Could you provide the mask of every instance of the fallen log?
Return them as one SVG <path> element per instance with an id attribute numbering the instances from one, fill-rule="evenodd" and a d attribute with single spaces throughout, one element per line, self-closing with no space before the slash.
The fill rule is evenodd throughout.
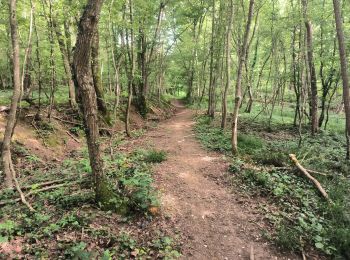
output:
<path id="1" fill-rule="evenodd" d="M 297 159 L 295 154 L 289 154 L 289 157 L 290 159 L 299 170 L 302 173 L 310 180 L 313 182 L 316 187 L 320 192 L 324 198 L 328 201 L 331 201 L 327 193 L 318 181 L 317 179 L 316 179 L 312 176 L 310 174 L 299 162 Z"/>

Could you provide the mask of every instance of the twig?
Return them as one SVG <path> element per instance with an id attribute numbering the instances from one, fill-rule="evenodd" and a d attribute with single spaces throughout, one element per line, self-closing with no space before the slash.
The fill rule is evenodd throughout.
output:
<path id="1" fill-rule="evenodd" d="M 295 154 L 290 154 L 289 157 L 290 159 L 300 171 L 302 173 L 310 180 L 314 183 L 316 187 L 320 192 L 325 199 L 330 202 L 332 202 L 331 201 L 327 193 L 323 188 L 320 183 L 319 183 L 317 179 L 316 179 L 312 176 L 309 173 L 298 161 Z"/>
<path id="2" fill-rule="evenodd" d="M 74 140 L 78 143 L 80 143 L 80 140 L 78 139 L 72 134 L 68 131 L 65 132 Z"/>
<path id="3" fill-rule="evenodd" d="M 55 180 L 39 183 L 35 183 L 31 185 L 29 185 L 22 187 L 22 190 L 26 190 L 31 189 L 34 185 L 37 189 L 37 187 L 42 187 L 58 183 L 60 183 L 70 180 L 72 180 L 72 178 L 66 178 L 62 179 Z"/>
<path id="4" fill-rule="evenodd" d="M 83 124 L 78 122 L 68 121 L 70 120 L 65 120 L 61 118 L 54 116 L 52 116 L 53 118 L 62 122 L 71 124 L 79 126 L 83 126 Z"/>
<path id="5" fill-rule="evenodd" d="M 20 199 L 24 205 L 25 204 L 28 207 L 30 211 L 34 212 L 35 211 L 33 207 L 27 202 L 23 193 L 16 177 L 16 174 L 11 160 L 10 162 L 10 170 L 12 174 L 12 177 L 15 183 L 15 186 L 17 190 L 20 195 Z"/>
<path id="6" fill-rule="evenodd" d="M 41 132 L 34 123 L 33 121 L 31 124 L 36 130 L 38 134 L 42 140 L 43 143 L 45 147 L 48 147 L 48 145 L 46 144 L 44 136 L 41 134 Z"/>
<path id="7" fill-rule="evenodd" d="M 24 194 L 22 193 L 24 199 L 29 196 L 37 194 L 37 193 L 50 190 L 62 187 L 75 184 L 79 182 L 72 182 L 70 183 L 64 183 L 56 185 L 45 187 L 41 189 L 32 190 L 26 194 Z M 22 198 L 23 197 L 11 200 L 1 201 L 0 202 L 0 206 L 2 206 L 13 202 L 17 202 L 21 200 Z"/>

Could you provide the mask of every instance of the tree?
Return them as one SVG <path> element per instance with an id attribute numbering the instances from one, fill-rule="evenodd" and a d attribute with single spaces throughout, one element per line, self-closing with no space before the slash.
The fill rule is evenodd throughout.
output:
<path id="1" fill-rule="evenodd" d="M 78 92 L 78 96 L 80 103 L 80 108 L 82 112 L 89 154 L 90 163 L 94 180 L 94 185 L 96 201 L 103 203 L 105 204 L 107 184 L 105 178 L 101 153 L 98 120 L 98 116 L 97 99 L 91 66 L 91 50 L 93 38 L 96 33 L 103 0 L 89 0 L 79 22 L 77 39 L 73 59 L 73 67 L 75 83 Z"/>
<path id="2" fill-rule="evenodd" d="M 303 3 L 303 7 L 304 19 L 306 30 L 307 52 L 307 60 L 310 77 L 311 95 L 311 132 L 313 136 L 318 130 L 318 102 L 317 85 L 316 72 L 314 63 L 313 50 L 313 36 L 312 25 L 309 19 L 308 18 L 307 7 L 308 9 L 308 4 L 307 0 L 303 0 L 302 3 Z"/>
<path id="3" fill-rule="evenodd" d="M 227 110 L 227 93 L 231 86 L 231 47 L 232 35 L 233 15 L 233 8 L 234 10 L 233 0 L 229 0 L 229 6 L 228 10 L 229 16 L 226 35 L 226 46 L 225 50 L 226 60 L 226 82 L 223 95 L 222 102 L 222 116 L 221 127 L 223 130 L 226 126 Z"/>
<path id="4" fill-rule="evenodd" d="M 232 121 L 232 134 L 231 138 L 232 148 L 232 152 L 235 156 L 238 152 L 238 145 L 237 141 L 238 131 L 238 119 L 239 109 L 241 104 L 242 98 L 242 89 L 241 91 L 242 78 L 243 66 L 245 62 L 247 48 L 248 44 L 248 40 L 253 14 L 254 4 L 254 0 L 250 0 L 247 21 L 244 34 L 243 41 L 242 45 L 239 51 L 237 74 L 235 94 L 235 102 Z"/>
<path id="5" fill-rule="evenodd" d="M 11 150 L 11 141 L 13 133 L 15 128 L 17 111 L 18 103 L 21 95 L 20 76 L 20 65 L 19 50 L 18 29 L 16 11 L 16 0 L 11 0 L 9 5 L 10 9 L 10 15 L 9 19 L 11 32 L 12 50 L 13 79 L 13 93 L 11 101 L 10 111 L 8 117 L 7 124 L 5 130 L 2 146 L 2 165 L 5 177 L 5 181 L 6 187 L 11 188 L 13 187 L 13 176 L 15 175 L 14 168 L 12 163 Z"/>
<path id="6" fill-rule="evenodd" d="M 347 63 L 347 56 L 345 43 L 345 39 L 343 29 L 341 16 L 340 5 L 339 0 L 333 0 L 334 13 L 336 28 L 337 35 L 339 48 L 340 61 L 341 69 L 341 73 L 343 84 L 343 98 L 345 111 L 346 121 L 346 128 L 345 135 L 346 133 L 347 143 L 346 158 L 350 160 L 350 100 L 349 79 Z"/>

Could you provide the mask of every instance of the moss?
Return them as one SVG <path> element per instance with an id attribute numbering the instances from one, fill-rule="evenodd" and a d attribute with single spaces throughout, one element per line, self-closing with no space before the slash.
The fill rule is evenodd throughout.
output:
<path id="1" fill-rule="evenodd" d="M 137 108 L 141 116 L 145 118 L 148 112 L 148 108 L 147 103 L 145 96 L 141 95 L 143 96 L 138 97 L 137 100 Z"/>
<path id="2" fill-rule="evenodd" d="M 126 215 L 128 214 L 130 210 L 126 201 L 115 193 L 112 188 L 108 180 L 104 179 L 99 182 L 99 183 L 96 187 L 95 193 L 95 197 L 96 201 L 100 206 L 102 210 L 111 211 L 122 215 Z"/>

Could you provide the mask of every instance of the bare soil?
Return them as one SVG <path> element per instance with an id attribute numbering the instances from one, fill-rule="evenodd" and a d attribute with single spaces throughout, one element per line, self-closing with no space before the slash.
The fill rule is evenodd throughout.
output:
<path id="1" fill-rule="evenodd" d="M 264 224 L 263 217 L 258 211 L 257 203 L 244 197 L 224 183 L 223 179 L 228 166 L 227 160 L 222 155 L 205 150 L 195 138 L 192 128 L 194 124 L 193 117 L 193 111 L 182 107 L 178 107 L 178 113 L 173 117 L 160 123 L 158 127 L 147 132 L 139 145 L 149 146 L 166 151 L 168 156 L 166 161 L 154 167 L 156 183 L 161 192 L 162 211 L 166 215 L 175 223 L 176 228 L 182 236 L 183 259 L 250 259 L 253 250 L 255 259 L 300 259 L 296 256 L 290 255 L 284 255 L 262 237 L 261 231 L 267 228 Z"/>

